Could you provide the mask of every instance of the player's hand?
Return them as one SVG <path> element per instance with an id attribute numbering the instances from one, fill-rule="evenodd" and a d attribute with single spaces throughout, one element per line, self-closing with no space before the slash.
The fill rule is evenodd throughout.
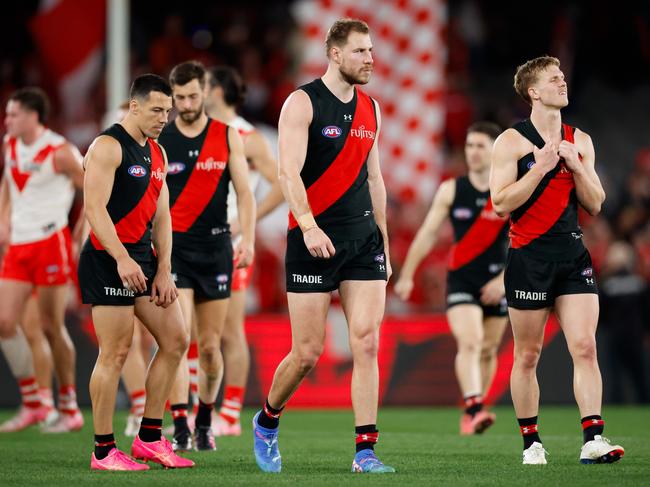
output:
<path id="1" fill-rule="evenodd" d="M 535 146 L 533 148 L 533 152 L 535 160 L 535 167 L 536 167 L 545 174 L 554 168 L 557 164 L 559 160 L 558 147 L 550 141 L 548 141 L 541 150 Z"/>
<path id="2" fill-rule="evenodd" d="M 560 144 L 558 150 L 559 154 L 564 160 L 569 170 L 574 173 L 582 171 L 583 169 L 582 162 L 581 164 L 579 153 L 575 144 L 569 142 L 564 139 Z"/>
<path id="3" fill-rule="evenodd" d="M 251 265 L 253 260 L 254 254 L 254 245 L 243 240 L 236 246 L 234 253 L 234 261 L 237 262 L 236 269 L 245 268 Z"/>
<path id="4" fill-rule="evenodd" d="M 387 255 L 386 257 L 386 261 L 387 283 L 389 282 L 393 272 L 392 270 L 392 266 L 391 266 L 389 257 Z"/>
<path id="5" fill-rule="evenodd" d="M 394 287 L 395 292 L 401 300 L 406 301 L 408 300 L 412 292 L 414 286 L 414 282 L 412 278 L 409 278 L 404 276 L 400 276 Z"/>
<path id="6" fill-rule="evenodd" d="M 146 283 L 147 279 L 144 274 L 141 268 L 130 256 L 127 255 L 117 260 L 117 270 L 124 287 L 135 292 L 142 293 L 146 291 L 147 284 Z"/>
<path id="7" fill-rule="evenodd" d="M 335 255 L 335 248 L 329 237 L 325 233 L 323 230 L 316 226 L 306 230 L 303 234 L 303 238 L 306 246 L 310 254 L 314 257 L 327 259 Z"/>
<path id="8" fill-rule="evenodd" d="M 498 305 L 505 295 L 505 289 L 503 276 L 501 274 L 486 283 L 480 290 L 480 300 L 482 304 L 492 306 Z"/>
<path id="9" fill-rule="evenodd" d="M 241 228 L 238 219 L 234 219 L 229 222 L 230 232 L 233 239 L 238 236 L 241 232 Z"/>
<path id="10" fill-rule="evenodd" d="M 150 302 L 154 300 L 156 305 L 166 308 L 178 298 L 178 291 L 169 271 L 159 269 L 154 278 L 151 288 Z"/>

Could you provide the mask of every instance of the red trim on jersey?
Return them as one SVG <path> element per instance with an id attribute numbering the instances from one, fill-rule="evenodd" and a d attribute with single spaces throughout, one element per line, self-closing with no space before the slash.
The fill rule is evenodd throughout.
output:
<path id="1" fill-rule="evenodd" d="M 560 162 L 561 168 L 549 182 L 547 186 L 535 201 L 518 220 L 511 223 L 510 236 L 512 248 L 520 248 L 525 246 L 548 231 L 562 215 L 569 203 L 570 196 L 575 186 L 572 174 L 566 167 L 564 162 Z M 564 140 L 574 144 L 574 128 L 563 123 L 564 135 Z"/>
<path id="2" fill-rule="evenodd" d="M 164 173 L 164 160 L 161 149 L 155 141 L 148 139 L 151 153 L 151 166 L 149 184 L 143 196 L 137 204 L 132 208 L 130 212 L 115 224 L 115 228 L 120 242 L 125 243 L 136 243 L 141 240 L 146 230 L 148 225 L 154 217 L 157 208 L 158 198 L 162 189 Z M 91 242 L 94 248 L 98 250 L 105 250 L 92 230 L 91 231 L 90 236 Z"/>
<path id="3" fill-rule="evenodd" d="M 8 142 L 10 149 L 10 155 L 13 162 L 10 166 L 11 170 L 11 174 L 19 191 L 22 191 L 31 176 L 31 171 L 24 172 L 20 171 L 18 163 L 17 152 L 16 148 L 17 142 L 17 138 L 11 137 Z M 60 148 L 63 144 L 55 145 L 48 144 L 39 151 L 33 158 L 32 162 L 35 164 L 42 164 L 52 152 Z"/>
<path id="4" fill-rule="evenodd" d="M 506 217 L 500 217 L 494 212 L 491 198 L 488 198 L 486 205 L 474 222 L 460 240 L 452 246 L 449 262 L 449 270 L 456 270 L 466 265 L 486 251 L 490 246 L 494 244 L 507 221 Z"/>
<path id="5" fill-rule="evenodd" d="M 327 169 L 307 190 L 308 201 L 313 215 L 317 216 L 325 211 L 341 198 L 354 182 L 366 161 L 369 153 L 376 139 L 377 127 L 372 98 L 357 88 L 357 105 L 349 134 L 341 151 Z M 373 138 L 367 137 L 352 137 L 353 130 L 363 134 L 370 131 L 375 134 Z M 293 215 L 289 212 L 289 229 L 294 229 L 298 225 Z"/>
<path id="6" fill-rule="evenodd" d="M 216 192 L 223 173 L 228 162 L 229 155 L 227 133 L 228 126 L 212 119 L 202 147 L 192 172 L 185 186 L 171 209 L 172 227 L 174 232 L 187 232 L 192 226 L 208 205 Z M 199 169 L 199 164 L 213 163 L 224 162 L 223 166 L 208 170 Z"/>

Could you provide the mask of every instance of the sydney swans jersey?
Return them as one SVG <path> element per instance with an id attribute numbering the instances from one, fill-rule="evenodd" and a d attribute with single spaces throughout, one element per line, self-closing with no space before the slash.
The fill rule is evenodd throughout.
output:
<path id="1" fill-rule="evenodd" d="M 167 182 L 169 189 L 174 245 L 209 245 L 222 235 L 229 234 L 226 204 L 228 188 L 230 177 L 228 165 L 229 157 L 228 126 L 216 120 L 208 119 L 206 126 L 198 136 L 191 138 L 184 136 L 173 122 L 166 126 L 158 139 L 168 154 L 169 164 Z"/>
<path id="2" fill-rule="evenodd" d="M 115 171 L 115 177 L 111 194 L 107 206 L 107 210 L 116 230 L 119 239 L 128 250 L 146 253 L 151 251 L 151 229 L 163 183 L 164 171 L 164 157 L 161 149 L 153 139 L 148 139 L 143 147 L 137 143 L 120 124 L 115 124 L 101 134 L 115 138 L 121 145 L 122 159 Z M 89 239 L 94 249 L 103 250 L 102 245 L 92 231 Z"/>
<path id="3" fill-rule="evenodd" d="M 74 197 L 74 188 L 70 179 L 57 171 L 54 162 L 55 152 L 65 144 L 66 140 L 60 135 L 46 128 L 39 138 L 30 145 L 26 145 L 18 138 L 6 136 L 4 140 L 5 150 L 5 177 L 8 183 L 11 206 L 11 244 L 21 244 L 34 242 L 46 239 L 68 225 L 68 216 Z"/>
<path id="4" fill-rule="evenodd" d="M 575 258 L 585 250 L 582 240 L 582 232 L 578 223 L 577 197 L 572 173 L 561 158 L 554 169 L 547 173 L 524 204 L 512 212 L 510 234 L 512 249 L 526 249 L 543 259 L 552 261 L 569 260 Z M 546 144 L 530 120 L 526 119 L 512 127 L 540 149 Z M 534 154 L 530 152 L 517 161 L 517 178 L 521 179 L 535 164 Z M 563 123 L 562 128 L 562 139 L 574 144 L 574 128 Z"/>
<path id="5" fill-rule="evenodd" d="M 506 260 L 508 232 L 507 217 L 499 217 L 494 211 L 489 191 L 481 192 L 474 187 L 467 176 L 456 178 L 456 186 L 454 199 L 450 211 L 450 218 L 454 233 L 454 244 L 451 250 L 449 262 L 449 271 L 464 270 L 494 274 L 503 268 Z"/>
<path id="6" fill-rule="evenodd" d="M 238 116 L 227 124 L 236 129 L 239 133 L 245 145 L 247 136 L 255 131 L 255 127 L 247 121 L 242 116 Z M 227 203 L 228 211 L 228 221 L 232 221 L 238 217 L 237 199 L 233 184 L 230 182 L 229 186 Z M 249 160 L 249 186 L 254 194 L 260 181 L 260 173 L 252 167 Z"/>
<path id="7" fill-rule="evenodd" d="M 347 103 L 340 101 L 325 85 L 320 78 L 299 88 L 308 94 L 313 108 L 313 118 L 310 125 L 305 163 L 301 172 L 301 177 L 307 192 L 308 201 L 317 223 L 328 235 L 344 239 L 362 238 L 372 233 L 376 228 L 368 182 L 367 159 L 377 136 L 377 121 L 373 99 L 355 86 L 353 99 Z M 289 232 L 298 227 L 294 216 L 289 214 Z"/>

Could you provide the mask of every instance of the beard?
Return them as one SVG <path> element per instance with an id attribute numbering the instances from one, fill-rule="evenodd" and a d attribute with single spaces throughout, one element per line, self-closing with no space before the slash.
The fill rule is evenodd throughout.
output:
<path id="1" fill-rule="evenodd" d="M 370 78 L 371 72 L 368 72 L 368 77 L 363 77 L 362 71 L 355 73 L 341 66 L 339 69 L 339 71 L 344 81 L 351 85 L 357 84 L 362 85 L 367 84 Z"/>
<path id="2" fill-rule="evenodd" d="M 179 117 L 183 120 L 183 122 L 189 125 L 193 123 L 199 119 L 204 109 L 203 103 L 198 110 L 194 111 L 186 111 L 178 113 Z"/>

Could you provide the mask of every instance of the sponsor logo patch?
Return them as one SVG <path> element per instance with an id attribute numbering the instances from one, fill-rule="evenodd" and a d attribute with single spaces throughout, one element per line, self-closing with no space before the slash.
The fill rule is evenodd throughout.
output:
<path id="1" fill-rule="evenodd" d="M 168 166 L 168 174 L 171 175 L 179 174 L 185 170 L 185 164 L 181 162 L 170 162 Z"/>
<path id="2" fill-rule="evenodd" d="M 332 125 L 328 126 L 327 126 L 322 129 L 322 133 L 325 137 L 332 138 L 336 138 L 340 137 L 342 133 L 342 129 L 337 126 Z"/>
<path id="3" fill-rule="evenodd" d="M 216 279 L 218 283 L 223 284 L 227 283 L 229 281 L 229 277 L 228 274 L 220 274 L 218 275 L 217 275 Z"/>
<path id="4" fill-rule="evenodd" d="M 543 301 L 547 299 L 547 292 L 537 292 L 535 291 L 531 292 L 529 291 L 515 290 L 515 298 L 532 301 Z"/>
<path id="5" fill-rule="evenodd" d="M 379 254 L 374 257 L 374 261 L 379 263 L 383 263 L 385 262 L 385 258 L 384 254 Z"/>
<path id="6" fill-rule="evenodd" d="M 48 265 L 46 268 L 46 272 L 52 274 L 50 273 L 55 273 L 59 270 L 59 266 L 55 264 L 51 264 L 53 265 Z"/>
<path id="7" fill-rule="evenodd" d="M 147 173 L 145 168 L 143 166 L 139 165 L 133 165 L 128 168 L 128 174 L 134 177 L 136 177 L 140 178 L 146 176 Z"/>
<path id="8" fill-rule="evenodd" d="M 581 274 L 582 276 L 587 277 L 591 277 L 593 274 L 593 269 L 590 267 L 586 268 L 581 272 Z"/>
<path id="9" fill-rule="evenodd" d="M 311 284 L 322 284 L 322 275 L 308 275 L 292 274 L 293 281 L 294 283 Z"/>
<path id="10" fill-rule="evenodd" d="M 534 159 L 530 160 L 527 164 L 527 168 L 530 169 L 535 165 L 536 161 Z"/>
<path id="11" fill-rule="evenodd" d="M 460 208 L 455 208 L 452 213 L 454 218 L 461 220 L 465 220 L 471 218 L 473 214 L 472 210 L 470 208 L 458 207 Z"/>

